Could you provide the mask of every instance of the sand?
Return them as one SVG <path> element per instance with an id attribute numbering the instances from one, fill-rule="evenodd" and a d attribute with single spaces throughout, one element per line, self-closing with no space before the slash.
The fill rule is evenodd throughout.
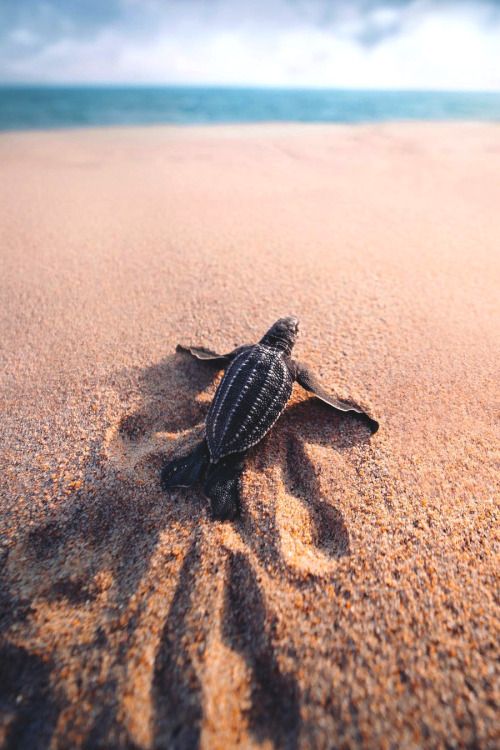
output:
<path id="1" fill-rule="evenodd" d="M 454 123 L 351 126 L 278 126 L 120 129 L 0 135 L 1 494 L 0 683 L 0 744 L 7 748 L 498 748 L 500 744 L 499 364 L 500 344 L 500 125 Z M 325 386 L 369 406 L 382 425 L 375 437 L 353 417 L 337 415 L 296 386 L 289 409 L 262 443 L 249 452 L 241 485 L 241 517 L 232 523 L 212 522 L 201 487 L 161 493 L 157 474 L 163 462 L 190 449 L 202 434 L 204 418 L 221 372 L 174 350 L 178 342 L 225 350 L 259 339 L 278 316 L 299 315 L 302 333 L 294 354 L 312 366 Z"/>

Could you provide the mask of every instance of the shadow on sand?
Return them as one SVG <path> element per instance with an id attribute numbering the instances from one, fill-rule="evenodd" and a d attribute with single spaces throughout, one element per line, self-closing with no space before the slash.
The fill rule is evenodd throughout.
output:
<path id="1" fill-rule="evenodd" d="M 57 747 L 136 747 L 117 717 L 117 686 L 127 679 L 126 664 L 141 605 L 129 603 L 148 572 L 161 533 L 168 528 L 174 542 L 189 535 L 191 546 L 185 557 L 161 637 L 153 672 L 155 747 L 190 748 L 198 747 L 203 716 L 201 681 L 182 640 L 198 637 L 188 625 L 201 557 L 200 522 L 206 522 L 208 511 L 199 488 L 175 491 L 175 499 L 159 490 L 158 473 L 163 462 L 189 448 L 200 431 L 214 390 L 217 368 L 178 353 L 139 373 L 140 403 L 130 412 L 118 417 L 113 433 L 94 452 L 81 486 L 53 511 L 53 517 L 34 527 L 1 559 L 0 602 L 1 663 L 3 672 L 0 700 L 6 748 L 29 747 L 36 735 L 38 748 L 49 747 L 62 709 L 66 710 L 65 728 L 57 737 Z M 298 734 L 299 696 L 294 676 L 281 672 L 273 648 L 264 599 L 248 559 L 240 552 L 231 552 L 221 613 L 223 634 L 229 646 L 245 658 L 253 675 L 252 707 L 248 716 L 249 726 L 258 742 L 269 739 L 277 747 L 293 747 Z M 349 537 L 342 513 L 324 498 L 317 469 L 305 454 L 304 441 L 346 452 L 353 443 L 367 441 L 370 433 L 350 415 L 340 416 L 313 399 L 290 406 L 267 439 L 249 453 L 249 459 L 261 464 L 266 458 L 256 458 L 275 439 L 282 442 L 282 477 L 286 490 L 308 509 L 318 548 L 333 559 L 349 553 Z M 64 646 L 45 639 L 34 613 L 41 608 L 46 612 L 85 613 L 92 636 L 67 635 Z M 238 520 L 243 539 L 258 555 L 257 540 L 252 540 L 253 528 Z M 71 674 L 73 700 L 68 698 L 61 666 L 67 664 Z M 37 653 L 19 643 L 38 643 Z M 80 707 L 85 703 L 93 708 L 84 712 Z M 281 715 L 278 728 L 273 717 Z M 273 549 L 279 563 L 279 547 Z"/>

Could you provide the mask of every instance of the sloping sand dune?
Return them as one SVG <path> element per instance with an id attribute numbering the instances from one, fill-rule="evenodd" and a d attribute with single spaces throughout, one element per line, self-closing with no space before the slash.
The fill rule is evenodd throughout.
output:
<path id="1" fill-rule="evenodd" d="M 312 126 L 113 130 L 1 135 L 0 144 L 1 349 L 2 539 L 0 546 L 0 743 L 7 748 L 186 748 L 498 747 L 500 743 L 500 537 L 499 533 L 500 127 L 480 124 L 399 124 L 356 127 Z M 302 334 L 294 354 L 315 368 L 324 385 L 367 404 L 381 422 L 375 437 L 351 415 L 339 416 L 296 386 L 288 409 L 269 435 L 248 454 L 241 485 L 242 515 L 234 523 L 212 523 L 200 486 L 162 494 L 157 480 L 161 464 L 195 445 L 221 372 L 174 349 L 179 342 L 224 350 L 257 340 L 277 317 L 290 314 L 300 317 Z"/>

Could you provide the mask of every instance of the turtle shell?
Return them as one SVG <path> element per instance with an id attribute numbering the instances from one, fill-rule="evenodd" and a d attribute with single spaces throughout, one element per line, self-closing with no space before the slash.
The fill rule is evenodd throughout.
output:
<path id="1" fill-rule="evenodd" d="M 216 462 L 226 455 L 246 450 L 260 441 L 271 428 L 285 408 L 292 392 L 293 378 L 289 370 L 282 352 L 266 345 L 257 344 L 236 357 L 226 371 L 211 403 L 206 421 L 205 432 L 212 464 Z"/>

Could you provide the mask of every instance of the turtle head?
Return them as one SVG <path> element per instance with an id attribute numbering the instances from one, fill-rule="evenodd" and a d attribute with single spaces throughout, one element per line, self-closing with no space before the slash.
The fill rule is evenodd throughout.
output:
<path id="1" fill-rule="evenodd" d="M 263 337 L 259 343 L 276 348 L 290 354 L 297 339 L 298 335 L 298 326 L 299 320 L 295 317 L 286 317 L 278 320 L 274 324 Z"/>

